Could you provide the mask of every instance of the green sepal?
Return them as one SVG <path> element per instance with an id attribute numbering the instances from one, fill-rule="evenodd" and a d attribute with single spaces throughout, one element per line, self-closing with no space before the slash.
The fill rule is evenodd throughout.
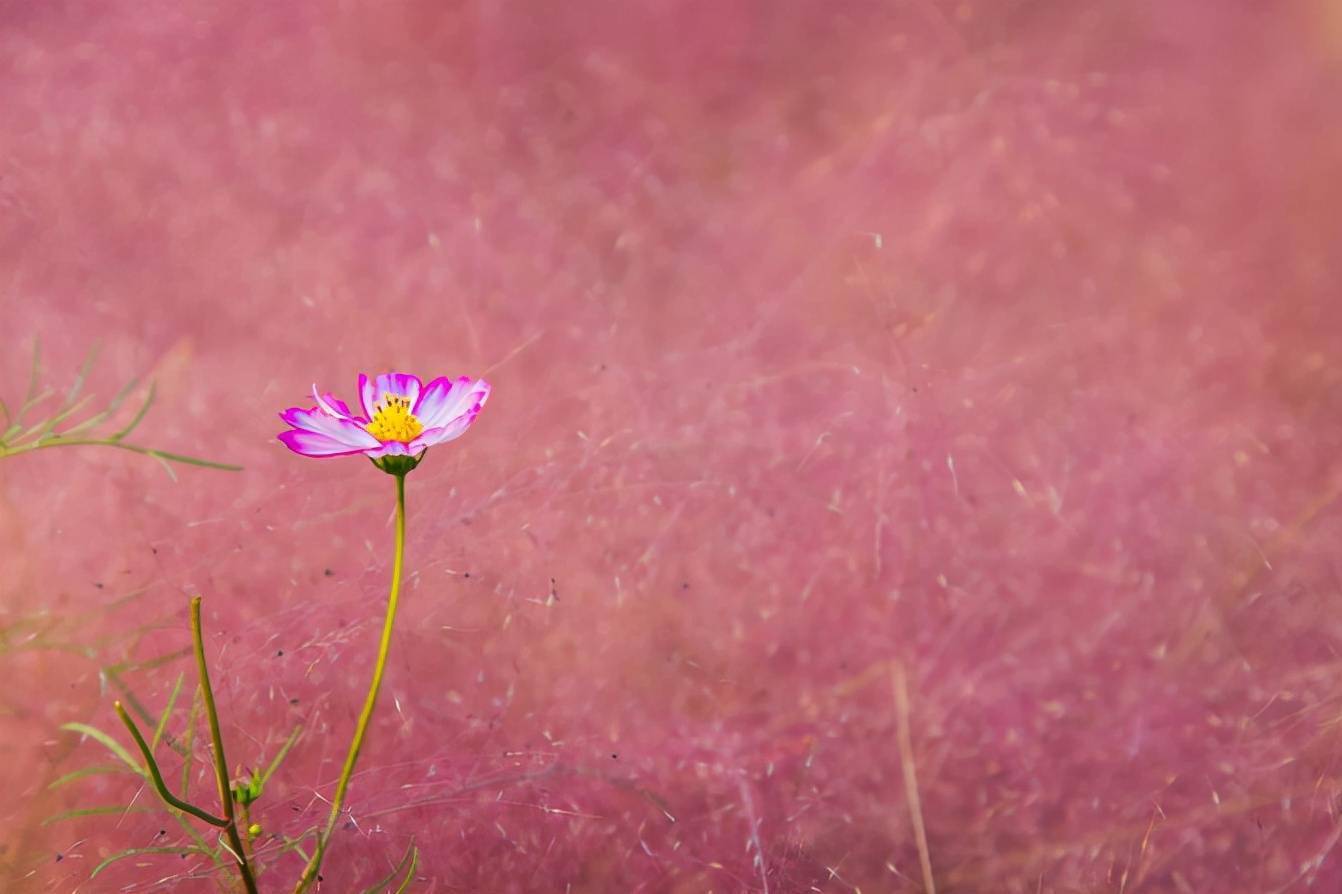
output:
<path id="1" fill-rule="evenodd" d="M 371 458 L 371 462 L 377 467 L 388 474 L 403 476 L 407 474 L 418 466 L 427 451 L 427 449 L 414 456 L 404 455 L 390 455 L 377 458 Z"/>

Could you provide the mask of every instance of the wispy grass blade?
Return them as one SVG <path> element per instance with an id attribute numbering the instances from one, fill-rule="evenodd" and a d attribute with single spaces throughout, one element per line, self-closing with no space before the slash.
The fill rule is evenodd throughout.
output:
<path id="1" fill-rule="evenodd" d="M 211 849 L 206 841 L 189 821 L 186 813 L 169 808 L 169 811 L 178 825 L 192 841 L 200 852 L 208 855 L 217 869 L 223 871 L 227 869 L 227 864 L 223 858 L 222 849 Z"/>
<path id="2" fill-rule="evenodd" d="M 55 393 L 52 389 L 46 388 L 25 401 L 16 415 L 14 427 L 21 430 L 21 420 L 28 412 L 45 401 Z"/>
<path id="3" fill-rule="evenodd" d="M 60 729 L 77 733 L 93 739 L 106 748 L 134 772 L 141 777 L 145 777 L 146 771 L 131 755 L 124 747 L 104 731 L 84 723 L 71 722 L 61 725 Z"/>
<path id="4" fill-rule="evenodd" d="M 94 367 L 98 353 L 96 348 L 89 352 L 59 406 L 45 418 L 25 426 L 24 417 L 32 409 L 56 393 L 51 388 L 41 388 L 41 344 L 35 341 L 30 381 L 23 405 L 13 414 L 7 404 L 0 403 L 7 427 L 0 436 L 0 458 L 52 447 L 67 446 L 112 446 L 149 457 L 160 463 L 174 483 L 178 478 L 172 464 L 187 465 L 229 471 L 239 471 L 241 466 L 198 458 L 135 444 L 126 443 L 125 439 L 138 429 L 156 400 L 156 384 L 151 382 L 139 407 L 126 425 L 109 435 L 98 437 L 92 432 L 113 417 L 136 387 L 137 380 L 133 379 L 119 390 L 103 409 L 65 428 L 59 427 L 91 405 L 92 395 L 82 395 Z"/>
<path id="5" fill-rule="evenodd" d="M 111 676 L 115 676 L 133 671 L 151 670 L 171 663 L 189 655 L 191 651 L 188 646 L 177 650 L 163 653 L 153 657 L 138 661 L 123 661 L 106 667 L 103 671 Z M 149 631 L 152 625 L 145 625 L 137 628 L 136 632 L 141 633 Z M 125 689 L 125 684 L 118 679 L 118 685 Z M 143 718 L 148 722 L 151 718 L 146 714 Z M 143 593 L 145 587 L 136 592 Z"/>
<path id="6" fill-rule="evenodd" d="M 67 810 L 49 817 L 42 821 L 41 825 L 46 826 L 67 820 L 92 816 L 115 815 L 135 813 L 151 813 L 155 808 L 144 806 L 109 805 L 96 807 Z"/>
<path id="7" fill-rule="evenodd" d="M 408 889 L 411 882 L 414 878 L 417 867 L 418 855 L 418 850 L 412 844 L 411 851 L 411 861 L 406 873 L 406 875 L 400 886 L 396 890 L 395 894 L 404 894 Z"/>
<path id="8" fill-rule="evenodd" d="M 133 418 L 126 426 L 109 437 L 110 441 L 120 441 L 133 432 L 143 420 L 156 399 L 156 383 L 151 382 L 146 398 Z"/>
<path id="9" fill-rule="evenodd" d="M 161 799 L 172 807 L 190 814 L 212 825 L 222 828 L 230 826 L 232 820 L 218 817 L 173 795 L 167 788 L 153 755 L 138 728 L 119 700 L 114 705 L 118 715 L 130 733 L 141 753 L 147 768 L 147 773 Z"/>
<path id="10" fill-rule="evenodd" d="M 124 449 L 138 451 L 162 460 L 180 464 L 230 471 L 238 471 L 243 470 L 241 466 L 202 459 L 155 449 L 140 448 L 133 445 L 117 444 Z"/>
<path id="11" fill-rule="evenodd" d="M 296 726 L 280 750 L 262 775 L 261 780 L 263 784 L 269 781 L 291 749 L 302 736 L 304 728 L 301 724 Z"/>
<path id="12" fill-rule="evenodd" d="M 167 723 L 181 690 L 185 674 L 179 674 L 166 705 L 159 719 L 151 740 L 151 750 L 156 749 L 161 740 L 166 728 Z"/>
<path id="13" fill-rule="evenodd" d="M 98 426 L 115 414 L 138 383 L 138 378 L 133 378 L 118 391 L 104 409 L 84 420 L 61 431 L 61 437 L 67 437 Z"/>
<path id="14" fill-rule="evenodd" d="M 194 742 L 200 714 L 203 709 L 199 686 L 196 686 L 193 691 L 191 708 L 188 717 L 185 742 L 183 744 L 183 756 L 182 779 L 180 788 L 183 798 L 189 797 L 189 788 L 194 759 Z"/>
<path id="15" fill-rule="evenodd" d="M 36 394 L 41 375 L 41 343 L 40 338 L 34 338 L 33 351 L 33 356 L 31 364 L 29 384 L 25 396 L 25 407 L 31 402 Z"/>
<path id="16" fill-rule="evenodd" d="M 89 880 L 93 879 L 109 866 L 121 860 L 136 856 L 151 854 L 175 854 L 183 857 L 190 853 L 200 853 L 205 856 L 210 856 L 208 850 L 194 845 L 185 845 L 176 847 L 150 847 L 129 849 L 110 856 L 97 865 L 89 874 Z"/>
<path id="17" fill-rule="evenodd" d="M 396 890 L 397 894 L 403 892 L 413 874 L 417 864 L 417 849 L 412 843 L 397 865 L 385 876 L 373 885 L 362 890 L 361 894 L 385 894 L 386 889 L 404 874 L 408 872 L 404 881 Z"/>
<path id="18" fill-rule="evenodd" d="M 132 667 L 126 663 L 119 663 L 105 666 L 100 669 L 100 677 L 103 682 L 104 695 L 109 687 L 120 692 L 123 700 L 130 706 L 132 711 L 145 723 L 156 722 L 156 718 L 152 715 L 121 677 L 123 673 Z"/>
<path id="19" fill-rule="evenodd" d="M 100 671 L 100 677 L 109 685 L 121 694 L 121 700 L 130 708 L 131 712 L 145 724 L 158 724 L 160 718 L 155 716 L 140 700 L 138 696 L 127 684 L 123 678 L 123 674 L 137 670 L 152 669 L 177 659 L 190 650 L 180 650 L 140 662 L 121 662 L 103 667 Z M 181 753 L 180 746 L 172 744 L 173 749 Z"/>
<path id="20" fill-rule="evenodd" d="M 62 787 L 68 784 L 90 776 L 124 774 L 128 772 L 126 767 L 119 765 L 95 765 L 68 773 L 48 784 L 47 789 L 52 790 Z"/>
<path id="21" fill-rule="evenodd" d="M 312 828 L 297 838 L 281 837 L 282 843 L 276 850 L 277 854 L 293 853 L 297 854 L 305 863 L 309 860 L 309 854 L 303 846 L 303 841 L 309 837 L 314 837 L 318 831 L 316 828 Z"/>
<path id="22" fill-rule="evenodd" d="M 62 438 L 55 438 L 37 443 L 20 445 L 0 452 L 0 457 L 22 453 L 38 449 L 74 446 L 92 446 L 96 445 L 113 447 L 152 457 L 164 463 L 169 462 L 228 471 L 241 471 L 242 467 L 237 465 L 211 461 L 127 443 L 103 439 L 91 438 L 70 439 Z"/>
<path id="23" fill-rule="evenodd" d="M 97 359 L 99 352 L 99 347 L 95 344 L 89 351 L 64 399 L 64 405 L 68 407 L 79 395 Z"/>
<path id="24" fill-rule="evenodd" d="M 177 475 L 167 460 L 167 459 L 156 452 L 151 451 L 147 454 L 155 459 L 162 467 L 173 483 L 178 481 Z"/>
<path id="25" fill-rule="evenodd" d="M 49 436 L 61 438 L 62 434 L 53 434 L 54 428 L 62 421 L 80 410 L 91 401 L 92 395 L 87 395 L 72 405 L 65 407 L 50 417 L 30 427 L 18 436 L 17 441 L 24 442 L 35 440 L 40 440 Z"/>

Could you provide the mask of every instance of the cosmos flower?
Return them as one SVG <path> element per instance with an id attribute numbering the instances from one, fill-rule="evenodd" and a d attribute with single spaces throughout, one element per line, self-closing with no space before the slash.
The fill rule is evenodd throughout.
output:
<path id="1" fill-rule="evenodd" d="M 416 467 L 426 448 L 458 438 L 473 422 L 489 396 L 491 386 L 481 379 L 440 377 L 424 385 L 417 376 L 391 372 L 372 378 L 360 374 L 359 386 L 362 415 L 355 415 L 344 402 L 328 393 L 320 394 L 314 384 L 313 393 L 316 404 L 312 409 L 290 408 L 279 415 L 291 428 L 278 437 L 292 451 L 311 458 L 363 454 L 385 471 L 400 475 Z"/>

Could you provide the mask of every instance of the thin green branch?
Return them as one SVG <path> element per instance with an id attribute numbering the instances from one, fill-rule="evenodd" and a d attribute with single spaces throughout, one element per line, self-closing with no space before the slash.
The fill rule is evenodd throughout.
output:
<path id="1" fill-rule="evenodd" d="M 156 748 L 165 733 L 167 723 L 180 693 L 185 675 L 179 673 L 175 684 L 171 692 L 165 707 L 156 726 L 151 742 L 151 747 Z"/>
<path id="2" fill-rule="evenodd" d="M 73 403 L 63 407 L 54 414 L 41 422 L 35 424 L 21 434 L 18 439 L 22 443 L 31 439 L 39 441 L 49 436 L 57 425 L 83 408 L 92 400 L 92 395 L 86 395 Z"/>
<path id="3" fill-rule="evenodd" d="M 120 441 L 137 428 L 154 402 L 156 395 L 156 383 L 151 383 L 146 398 L 137 413 L 127 425 L 112 435 L 108 440 Z"/>
<path id="4" fill-rule="evenodd" d="M 45 827 L 59 822 L 93 816 L 118 815 L 126 815 L 134 813 L 148 813 L 156 809 L 146 806 L 128 806 L 120 804 L 68 810 L 43 819 L 41 825 Z"/>
<path id="5" fill-rule="evenodd" d="M 103 667 L 100 672 L 105 682 L 119 691 L 131 714 L 144 724 L 154 724 L 155 735 L 151 740 L 151 748 L 156 751 L 161 739 L 165 739 L 169 747 L 184 757 L 189 757 L 185 748 L 171 736 L 166 734 L 166 721 L 176 697 L 176 688 L 169 699 L 169 707 L 156 719 L 143 704 L 132 688 L 128 686 L 122 676 L 127 671 L 152 669 L 175 661 L 191 652 L 190 647 L 163 654 L 147 660 L 135 662 L 121 662 Z M 179 674 L 179 682 L 183 676 Z"/>
<path id="6" fill-rule="evenodd" d="M 68 437 L 73 434 L 98 426 L 108 419 L 118 411 L 127 397 L 134 389 L 138 383 L 138 378 L 132 378 L 119 390 L 102 410 L 78 423 L 62 430 L 61 437 Z"/>
<path id="7" fill-rule="evenodd" d="M 404 894 L 409 888 L 411 882 L 414 878 L 418 862 L 418 850 L 412 846 L 411 860 L 404 879 L 396 890 L 395 894 Z"/>
<path id="8" fill-rule="evenodd" d="M 404 874 L 404 879 L 396 890 L 397 894 L 402 894 L 406 889 L 416 870 L 418 858 L 418 851 L 412 842 L 404 856 L 392 870 L 375 884 L 363 890 L 360 894 L 381 894 L 393 883 Z"/>
<path id="9" fill-rule="evenodd" d="M 14 417 L 15 421 L 12 427 L 6 434 L 6 438 L 10 437 L 15 432 L 22 428 L 20 421 L 27 412 L 45 401 L 55 393 L 53 389 L 49 388 L 44 388 L 43 390 L 26 399 Z"/>
<path id="10" fill-rule="evenodd" d="M 70 446 L 106 446 L 119 448 L 165 461 L 229 471 L 241 471 L 241 466 L 210 461 L 108 439 L 88 438 L 66 439 L 56 435 L 51 439 L 37 443 L 23 444 L 13 448 L 0 446 L 0 458 L 53 447 Z"/>
<path id="11" fill-rule="evenodd" d="M 23 402 L 15 413 L 8 405 L 0 402 L 5 427 L 0 436 L 0 459 L 47 448 L 62 446 L 110 446 L 147 456 L 161 463 L 171 478 L 177 479 L 170 463 L 176 463 L 229 471 L 240 471 L 240 466 L 207 460 L 125 442 L 144 420 L 156 398 L 156 386 L 150 382 L 145 398 L 128 423 L 110 435 L 98 436 L 90 433 L 115 416 L 137 383 L 134 379 L 118 390 L 105 407 L 83 419 L 61 427 L 89 405 L 92 395 L 81 396 L 92 372 L 97 356 L 96 349 L 90 352 L 83 362 L 74 380 L 55 408 L 33 423 L 25 423 L 24 416 L 57 393 L 51 387 L 41 387 L 42 374 L 40 344 L 35 342 L 28 388 Z"/>
<path id="12" fill-rule="evenodd" d="M 188 716 L 186 731 L 186 739 L 183 745 L 183 755 L 182 780 L 181 789 L 184 796 L 189 795 L 190 783 L 194 760 L 194 745 L 201 707 L 201 701 L 199 697 L 199 687 L 193 691 L 191 707 Z"/>
<path id="13" fill-rule="evenodd" d="M 271 777 L 277 770 L 281 763 L 292 748 L 302 736 L 304 729 L 301 724 L 296 726 L 271 763 L 263 773 L 261 777 L 262 783 L 268 782 Z"/>
<path id="14" fill-rule="evenodd" d="M 47 785 L 47 790 L 53 790 L 83 778 L 98 775 L 124 774 L 128 772 L 126 768 L 118 765 L 96 765 L 82 768 L 63 775 Z"/>
<path id="15" fill-rule="evenodd" d="M 192 599 L 190 607 L 191 629 L 203 697 L 212 740 L 218 792 L 225 817 L 224 829 L 248 894 L 257 894 L 257 888 L 237 829 L 232 792 L 230 787 L 224 747 L 205 656 L 201 622 L 201 597 L 197 596 Z"/>
<path id="16" fill-rule="evenodd" d="M 150 749 L 134 721 L 119 700 L 114 703 L 114 709 L 123 723 L 127 728 L 143 756 L 154 785 L 160 797 L 169 805 L 217 827 L 222 828 L 228 826 L 230 821 L 216 816 L 174 796 L 168 789 Z"/>
<path id="17" fill-rule="evenodd" d="M 40 371 L 41 343 L 39 338 L 34 338 L 33 357 L 30 372 L 29 384 L 25 396 L 24 407 L 28 406 L 33 402 L 40 379 Z"/>
<path id="18" fill-rule="evenodd" d="M 189 853 L 199 853 L 209 857 L 208 850 L 198 846 L 184 845 L 174 847 L 168 846 L 137 848 L 129 849 L 107 857 L 90 872 L 89 879 L 93 879 L 112 864 L 120 860 L 135 856 L 150 854 L 175 854 L 184 857 Z"/>
<path id="19" fill-rule="evenodd" d="M 124 747 L 104 731 L 86 724 L 74 722 L 62 724 L 61 729 L 67 731 L 75 732 L 92 739 L 102 745 L 132 771 L 139 775 L 144 776 L 144 771 Z"/>
<path id="20" fill-rule="evenodd" d="M 180 789 L 184 797 L 189 795 L 191 774 L 193 763 L 195 733 L 199 718 L 200 708 L 199 687 L 193 689 L 191 707 L 188 715 L 185 738 L 181 752 L 184 756 Z M 171 814 L 179 826 L 203 851 L 208 853 L 216 867 L 222 871 L 227 868 L 222 856 L 220 847 L 211 850 L 192 824 L 188 822 L 180 811 L 175 811 Z M 223 881 L 221 877 L 219 886 L 223 887 Z"/>
<path id="21" fill-rule="evenodd" d="M 97 344 L 89 351 L 77 374 L 75 379 L 67 393 L 64 404 L 68 407 L 72 404 L 81 391 L 97 359 L 99 352 Z"/>

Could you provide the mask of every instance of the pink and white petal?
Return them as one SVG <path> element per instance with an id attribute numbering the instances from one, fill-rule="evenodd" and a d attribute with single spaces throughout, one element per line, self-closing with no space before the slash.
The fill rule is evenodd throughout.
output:
<path id="1" fill-rule="evenodd" d="M 388 441 L 381 442 L 377 448 L 364 451 L 367 456 L 374 459 L 386 456 L 409 455 L 412 451 L 412 446 L 400 441 Z"/>
<path id="2" fill-rule="evenodd" d="M 412 413 L 423 422 L 426 418 L 431 419 L 436 418 L 438 413 L 445 404 L 453 390 L 454 384 L 450 378 L 444 376 L 435 379 L 428 383 L 422 390 L 418 401 L 412 408 Z"/>
<path id="3" fill-rule="evenodd" d="M 434 380 L 424 394 L 418 407 L 414 412 L 416 417 L 426 429 L 441 427 L 467 412 L 477 404 L 483 405 L 488 398 L 491 388 L 487 382 L 462 376 L 454 381 L 443 378 Z"/>
<path id="4" fill-rule="evenodd" d="M 324 434 L 305 430 L 292 429 L 279 434 L 279 440 L 292 451 L 301 455 L 317 458 L 348 455 L 364 452 L 364 448 L 354 447 Z"/>
<path id="5" fill-rule="evenodd" d="M 358 384 L 361 404 L 365 418 L 372 419 L 374 402 L 375 391 L 374 382 L 367 375 L 360 373 L 358 380 Z"/>
<path id="6" fill-rule="evenodd" d="M 445 430 L 441 428 L 426 429 L 408 444 L 409 448 L 414 451 L 418 451 L 442 442 L 438 437 Z"/>
<path id="7" fill-rule="evenodd" d="M 316 384 L 314 383 L 312 392 L 319 409 L 332 416 L 347 419 L 355 419 L 349 408 L 344 402 L 330 393 L 323 394 L 318 392 Z"/>
<path id="8" fill-rule="evenodd" d="M 453 440 L 463 435 L 479 414 L 482 404 L 476 404 L 473 408 L 444 425 L 426 430 L 410 442 L 410 450 L 415 451 Z"/>
<path id="9" fill-rule="evenodd" d="M 366 435 L 362 427 L 345 420 L 329 415 L 317 407 L 307 409 L 292 407 L 279 414 L 281 419 L 293 428 L 324 434 L 341 439 L 358 436 L 348 430 L 352 428 Z"/>
<path id="10" fill-rule="evenodd" d="M 360 424 L 348 419 L 343 419 L 328 415 L 317 408 L 306 410 L 299 408 L 291 408 L 280 414 L 283 421 L 296 429 L 320 434 L 356 449 L 366 449 L 377 447 L 380 443 L 378 439 L 366 431 Z"/>
<path id="11" fill-rule="evenodd" d="M 388 395 L 405 398 L 412 407 L 418 402 L 422 388 L 421 380 L 414 375 L 398 373 L 380 374 L 370 382 L 365 375 L 360 377 L 360 388 L 364 409 L 370 421 L 378 408 Z"/>

